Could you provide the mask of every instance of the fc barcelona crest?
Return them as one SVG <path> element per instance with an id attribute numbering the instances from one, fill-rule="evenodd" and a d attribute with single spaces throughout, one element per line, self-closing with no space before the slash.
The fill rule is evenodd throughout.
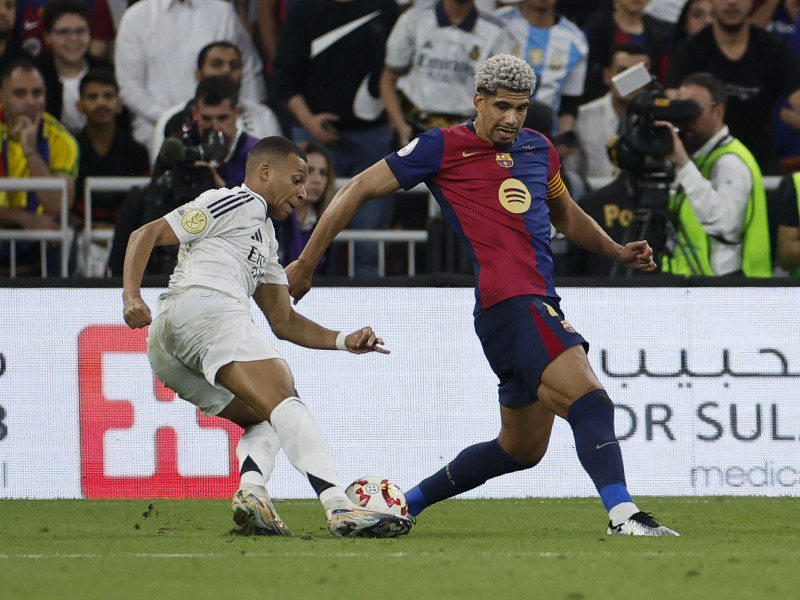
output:
<path id="1" fill-rule="evenodd" d="M 512 157 L 510 153 L 496 153 L 496 160 L 498 164 L 502 167 L 508 168 L 512 167 L 514 163 Z"/>

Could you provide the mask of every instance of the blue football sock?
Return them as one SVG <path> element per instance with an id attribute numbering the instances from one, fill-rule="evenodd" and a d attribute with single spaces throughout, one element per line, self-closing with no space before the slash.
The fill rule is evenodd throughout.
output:
<path id="1" fill-rule="evenodd" d="M 418 485 L 404 493 L 408 504 L 408 511 L 411 516 L 416 516 L 424 510 L 428 505 Z"/>
<path id="2" fill-rule="evenodd" d="M 459 453 L 456 458 L 443 468 L 424 480 L 405 494 L 409 505 L 409 511 L 412 516 L 416 516 L 428 506 L 479 486 L 489 479 L 508 473 L 529 468 L 537 463 L 524 463 L 516 460 L 504 451 L 496 439 L 470 446 Z"/>
<path id="3" fill-rule="evenodd" d="M 621 450 L 614 431 L 614 410 L 612 402 L 604 390 L 598 389 L 590 392 L 576 400 L 569 409 L 567 420 L 572 428 L 579 460 L 596 487 L 607 510 L 622 502 L 632 502 L 626 486 Z"/>

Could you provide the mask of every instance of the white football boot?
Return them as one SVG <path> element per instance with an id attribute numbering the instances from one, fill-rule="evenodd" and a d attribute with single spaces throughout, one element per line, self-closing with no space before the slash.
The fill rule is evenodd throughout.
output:
<path id="1" fill-rule="evenodd" d="M 243 485 L 235 494 L 232 500 L 232 508 L 234 515 L 234 520 L 245 535 L 292 536 L 291 531 L 282 520 L 278 514 L 264 487 L 255 485 Z"/>
<path id="2" fill-rule="evenodd" d="M 326 513 L 328 530 L 335 536 L 342 537 L 391 538 L 408 534 L 413 523 L 410 518 L 353 507 L 329 509 Z"/>
<path id="3" fill-rule="evenodd" d="M 650 513 L 640 511 L 631 516 L 629 519 L 617 525 L 613 525 L 610 520 L 607 532 L 608 535 L 652 536 L 680 536 L 679 533 L 657 522 Z"/>

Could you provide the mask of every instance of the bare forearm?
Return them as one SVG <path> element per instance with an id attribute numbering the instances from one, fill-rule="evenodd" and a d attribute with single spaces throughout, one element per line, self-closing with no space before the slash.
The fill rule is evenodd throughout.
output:
<path id="1" fill-rule="evenodd" d="M 622 246 L 609 237 L 607 233 L 593 220 L 589 218 L 587 224 L 583 227 L 578 228 L 570 234 L 564 234 L 568 239 L 577 245 L 585 249 L 610 259 L 614 260 L 618 260 L 620 250 Z"/>
<path id="2" fill-rule="evenodd" d="M 800 266 L 800 236 L 797 228 L 783 226 L 779 225 L 777 231 L 777 262 L 782 269 L 791 270 Z"/>
<path id="3" fill-rule="evenodd" d="M 305 99 L 302 95 L 298 94 L 288 99 L 287 106 L 291 112 L 302 126 L 308 128 L 307 124 L 313 115 Z"/>
<path id="4" fill-rule="evenodd" d="M 618 260 L 621 245 L 615 242 L 600 226 L 595 220 L 590 217 L 576 204 L 571 200 L 564 204 L 563 208 L 554 208 L 551 214 L 552 223 L 558 231 L 565 235 L 569 240 L 582 248 L 613 260 Z"/>
<path id="5" fill-rule="evenodd" d="M 130 236 L 126 251 L 123 269 L 123 294 L 137 296 L 139 295 L 143 274 L 155 244 L 156 235 L 154 231 L 145 226 L 133 232 Z"/>
<path id="6" fill-rule="evenodd" d="M 258 3 L 257 14 L 257 22 L 262 42 L 270 60 L 274 60 L 277 46 L 277 41 L 279 29 L 275 14 L 276 0 L 262 0 Z"/>
<path id="7" fill-rule="evenodd" d="M 8 226 L 26 229 L 26 223 L 25 219 L 28 215 L 27 211 L 21 209 L 17 209 L 2 207 L 0 207 L 0 226 L 8 227 Z"/>
<path id="8" fill-rule="evenodd" d="M 335 350 L 338 332 L 326 328 L 314 322 L 295 311 L 291 311 L 287 320 L 281 323 L 271 324 L 273 331 L 279 338 L 307 348 Z"/>
<path id="9" fill-rule="evenodd" d="M 60 191 L 38 191 L 37 196 L 46 213 L 54 218 L 61 218 L 62 198 Z M 26 156 L 28 163 L 30 177 L 60 178 L 53 174 L 38 152 L 33 152 Z M 74 197 L 74 182 L 69 178 L 64 177 L 67 182 L 67 200 L 68 208 L 72 208 Z"/>
<path id="10" fill-rule="evenodd" d="M 301 265 L 317 265 L 328 247 L 339 232 L 344 229 L 360 206 L 370 199 L 381 194 L 373 194 L 364 189 L 363 181 L 364 173 L 354 177 L 343 187 L 339 190 L 332 200 L 330 205 L 326 208 L 309 241 L 304 248 L 298 260 Z"/>
<path id="11" fill-rule="evenodd" d="M 129 239 L 126 251 L 123 268 L 123 284 L 124 294 L 138 295 L 145 269 L 154 247 L 179 243 L 177 236 L 163 217 L 141 227 L 132 233 Z"/>
<path id="12" fill-rule="evenodd" d="M 396 85 L 400 75 L 394 71 L 384 68 L 381 76 L 379 85 L 381 98 L 383 99 L 385 105 L 388 118 L 396 130 L 405 122 L 400 99 L 396 90 Z"/>
<path id="13" fill-rule="evenodd" d="M 783 0 L 765 0 L 763 4 L 751 14 L 750 19 L 749 19 L 752 24 L 765 29 L 771 20 L 774 13 L 777 7 Z"/>
<path id="14" fill-rule="evenodd" d="M 781 267 L 786 270 L 794 269 L 800 266 L 800 240 L 788 243 L 778 249 L 778 262 Z"/>

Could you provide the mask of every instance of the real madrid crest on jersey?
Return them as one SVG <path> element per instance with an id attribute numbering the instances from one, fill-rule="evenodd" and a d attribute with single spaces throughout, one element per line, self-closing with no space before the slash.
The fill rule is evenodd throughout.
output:
<path id="1" fill-rule="evenodd" d="M 496 160 L 499 166 L 503 167 L 508 168 L 512 167 L 514 163 L 512 157 L 510 153 L 502 153 L 498 152 L 500 153 L 496 153 Z"/>
<path id="2" fill-rule="evenodd" d="M 197 234 L 202 232 L 206 228 L 208 221 L 204 212 L 198 209 L 194 209 L 187 213 L 182 217 L 181 224 L 186 231 L 191 234 Z"/>
<path id="3" fill-rule="evenodd" d="M 475 45 L 472 49 L 469 55 L 470 59 L 474 61 L 475 61 L 479 59 L 481 54 L 479 46 Z"/>

